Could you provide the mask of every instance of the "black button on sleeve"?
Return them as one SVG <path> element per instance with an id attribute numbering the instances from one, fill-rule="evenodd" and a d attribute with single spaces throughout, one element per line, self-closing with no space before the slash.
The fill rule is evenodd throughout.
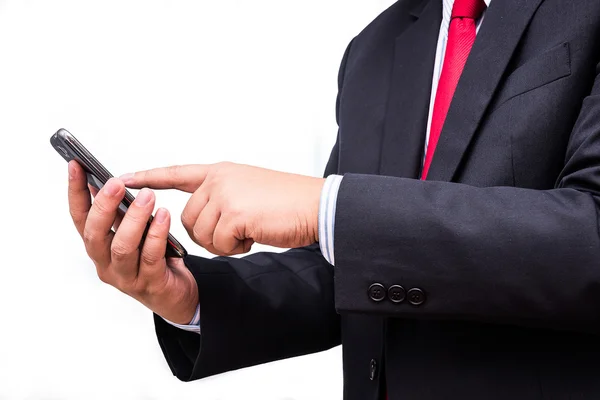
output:
<path id="1" fill-rule="evenodd" d="M 369 287 L 368 291 L 368 295 L 370 299 L 376 302 L 380 302 L 384 300 L 386 296 L 386 290 L 385 288 L 382 284 L 378 283 L 374 283 Z"/>
<path id="2" fill-rule="evenodd" d="M 374 380 L 377 374 L 377 363 L 375 359 L 371 359 L 369 369 L 369 378 L 372 382 Z"/>
<path id="3" fill-rule="evenodd" d="M 426 298 L 424 291 L 418 288 L 413 288 L 408 291 L 407 295 L 409 303 L 415 306 L 419 306 L 423 304 L 425 302 Z"/>
<path id="4" fill-rule="evenodd" d="M 388 297 L 392 302 L 397 303 L 401 303 L 405 300 L 406 296 L 406 292 L 404 288 L 402 286 L 398 285 L 392 285 L 388 290 Z"/>

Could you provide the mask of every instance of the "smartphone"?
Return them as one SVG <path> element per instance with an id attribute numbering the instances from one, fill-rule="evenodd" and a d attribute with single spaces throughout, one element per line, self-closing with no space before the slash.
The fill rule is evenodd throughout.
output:
<path id="1" fill-rule="evenodd" d="M 59 129 L 53 136 L 52 134 L 50 141 L 55 150 L 68 162 L 74 160 L 78 162 L 86 172 L 87 176 L 88 184 L 100 190 L 109 179 L 113 177 L 105 167 L 68 131 L 64 129 Z M 182 258 L 187 256 L 187 252 L 181 244 L 169 233 L 167 241 L 166 257 L 173 257 Z M 126 190 L 125 195 L 119 207 L 120 211 L 124 214 L 132 203 L 135 198 L 130 192 Z M 153 217 L 151 215 L 144 235 L 144 239 Z"/>

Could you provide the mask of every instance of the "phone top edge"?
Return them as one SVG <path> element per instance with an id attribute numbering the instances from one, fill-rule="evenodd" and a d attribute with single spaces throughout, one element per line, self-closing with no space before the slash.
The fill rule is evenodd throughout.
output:
<path id="1" fill-rule="evenodd" d="M 65 138 L 68 136 L 72 136 L 72 135 L 68 130 L 64 128 L 61 128 L 57 130 L 56 135 L 58 135 L 60 137 Z"/>

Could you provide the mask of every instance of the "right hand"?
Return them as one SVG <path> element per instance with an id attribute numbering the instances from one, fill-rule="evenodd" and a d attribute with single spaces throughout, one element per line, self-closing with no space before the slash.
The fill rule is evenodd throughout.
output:
<path id="1" fill-rule="evenodd" d="M 96 194 L 93 204 L 85 172 L 77 162 L 73 161 L 69 163 L 69 208 L 75 226 L 83 240 L 87 253 L 94 263 L 99 277 L 103 281 L 134 298 L 165 319 L 180 324 L 188 324 L 193 318 L 198 302 L 198 289 L 194 278 L 181 259 L 172 258 L 164 259 L 170 223 L 170 213 L 165 209 L 159 209 L 148 231 L 142 248 L 140 244 L 148 220 L 152 213 L 155 203 L 154 193 L 148 189 L 143 189 L 121 220 L 117 225 L 118 207 L 125 194 L 124 182 L 113 178 Z"/>

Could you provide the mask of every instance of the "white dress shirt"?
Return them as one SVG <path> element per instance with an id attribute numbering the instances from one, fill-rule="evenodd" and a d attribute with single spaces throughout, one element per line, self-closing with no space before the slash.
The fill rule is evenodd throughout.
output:
<path id="1" fill-rule="evenodd" d="M 341 182 L 343 177 L 339 175 L 331 175 L 327 178 L 322 190 L 320 200 L 318 225 L 320 242 L 319 243 L 322 254 L 330 264 L 335 265 L 334 242 L 335 215 L 336 211 L 337 196 Z M 426 139 L 424 145 L 424 151 L 426 151 L 430 133 L 434 104 L 439 81 L 442 70 L 445 55 L 452 10 L 455 0 L 442 0 L 443 4 L 443 16 L 440 28 L 437 45 L 431 92 L 430 102 L 426 135 Z M 181 325 L 166 321 L 181 329 L 200 333 L 200 305 L 198 305 L 193 319 L 189 325 Z M 485 10 L 483 16 L 477 21 L 476 32 L 478 32 L 485 15 Z M 488 8 L 492 0 L 484 0 Z"/>

